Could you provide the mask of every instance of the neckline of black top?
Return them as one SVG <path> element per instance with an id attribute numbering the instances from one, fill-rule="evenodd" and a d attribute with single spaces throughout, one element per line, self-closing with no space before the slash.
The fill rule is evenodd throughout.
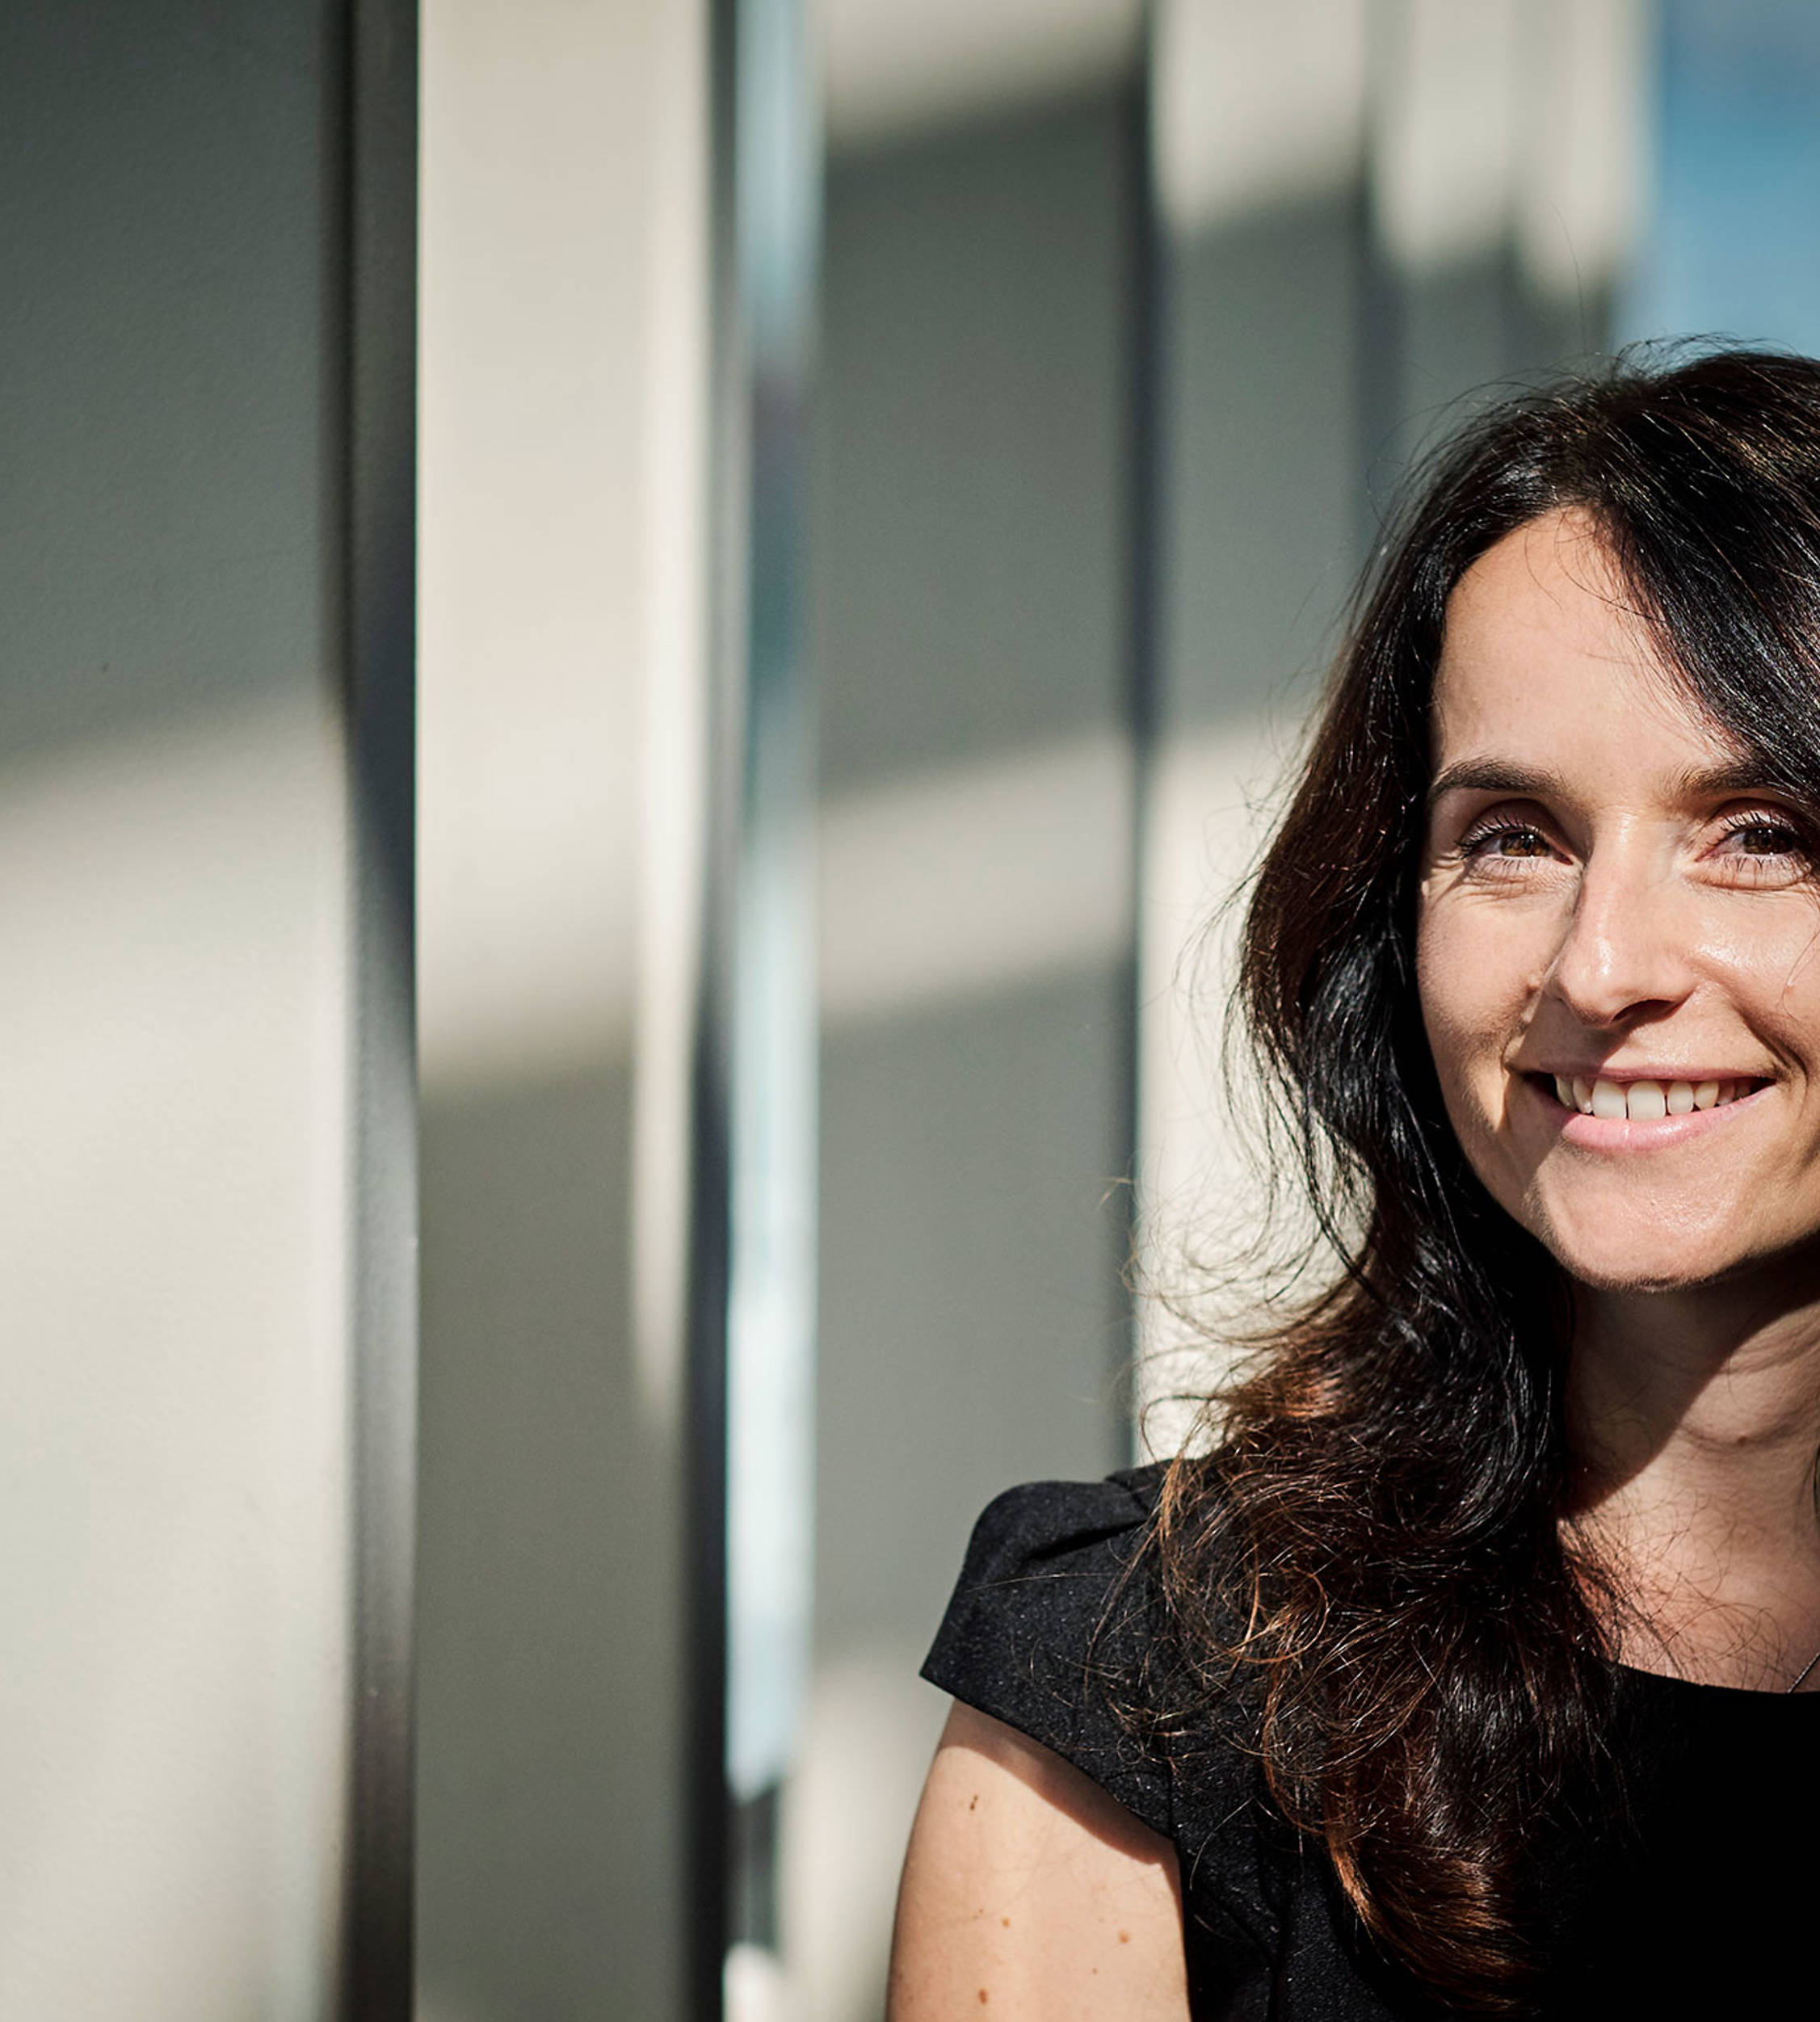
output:
<path id="1" fill-rule="evenodd" d="M 1712 1704 L 1820 1705 L 1820 1689 L 1791 1692 L 1784 1688 L 1759 1688 L 1709 1683 L 1617 1663 L 1613 1667 L 1625 1690 L 1633 1692 L 1676 1696 Z"/>

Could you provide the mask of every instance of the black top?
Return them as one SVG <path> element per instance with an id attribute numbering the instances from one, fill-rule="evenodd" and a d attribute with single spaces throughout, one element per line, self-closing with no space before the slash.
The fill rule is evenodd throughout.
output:
<path id="1" fill-rule="evenodd" d="M 1053 1749 L 1175 1846 L 1183 1880 L 1191 2010 L 1197 2022 L 1431 2017 L 1443 2011 L 1364 1942 L 1319 1843 L 1300 1839 L 1268 1803 L 1254 1758 L 1234 1747 L 1141 1739 L 1145 1658 L 1159 1647 L 1160 1604 L 1152 1554 L 1139 1553 L 1162 1473 L 1156 1466 L 1089 1484 L 1043 1482 L 1008 1490 L 978 1519 L 955 1595 L 923 1671 L 933 1684 Z M 1539 2013 L 1553 2017 L 1810 2011 L 1820 1999 L 1820 1961 L 1810 1936 L 1820 1902 L 1820 1696 L 1707 1687 L 1623 1669 L 1618 1697 L 1631 1830 L 1606 1829 L 1561 1852 L 1550 1916 L 1554 1958 Z"/>

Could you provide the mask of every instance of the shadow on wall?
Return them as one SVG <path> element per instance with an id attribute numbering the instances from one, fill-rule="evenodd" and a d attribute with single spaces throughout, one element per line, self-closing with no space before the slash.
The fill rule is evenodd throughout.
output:
<path id="1" fill-rule="evenodd" d="M 979 1509 L 1019 1479 L 1099 1476 L 1127 1454 L 1122 1366 L 1130 1349 L 1122 1290 L 1130 934 L 1131 762 L 1127 726 L 1130 104 L 1113 90 L 834 158 L 827 190 L 822 374 L 809 510 L 811 620 L 822 725 L 822 1045 L 815 1673 L 804 1760 L 788 1796 L 784 1851 L 785 1936 L 801 2022 L 860 2022 L 881 2012 L 894 1889 L 911 1816 L 946 1701 L 916 1679 Z"/>
<path id="2" fill-rule="evenodd" d="M 152 2022 L 204 2022 L 326 2006 L 347 1818 L 351 1183 L 348 810 L 337 613 L 347 589 L 334 387 L 347 337 L 333 11 L 279 0 L 233 22 L 183 0 L 0 10 L 5 455 L 0 472 L 0 942 L 5 961 L 0 1238 L 6 1330 L 0 1734 L 7 1825 L 0 1859 L 0 2012 L 43 2018 L 131 2014 Z"/>
<path id="3" fill-rule="evenodd" d="M 672 1901 L 680 1717 L 670 1688 L 678 1562 L 674 1460 L 637 1396 L 627 1331 L 630 1066 L 604 1059 L 526 1082 L 427 1090 L 422 1127 L 423 1317 L 419 1823 L 425 2022 L 518 2022 L 520 2017 L 647 2019 L 677 2011 Z M 603 1831 L 609 1820 L 639 1821 L 637 1831 Z"/>

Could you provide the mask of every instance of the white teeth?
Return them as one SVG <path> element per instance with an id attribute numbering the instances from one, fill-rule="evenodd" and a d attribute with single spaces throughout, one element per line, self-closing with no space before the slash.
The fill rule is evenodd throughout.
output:
<path id="1" fill-rule="evenodd" d="M 1629 1117 L 1633 1120 L 1659 1120 L 1667 1114 L 1666 1095 L 1662 1084 L 1654 1081 L 1641 1081 L 1631 1084 L 1626 1092 Z"/>
<path id="2" fill-rule="evenodd" d="M 1594 1080 L 1591 1091 L 1591 1113 L 1595 1116 L 1608 1120 L 1624 1120 L 1628 1113 L 1625 1091 L 1620 1086 L 1604 1078 Z"/>
<path id="3" fill-rule="evenodd" d="M 1653 1121 L 1730 1103 L 1751 1093 L 1753 1084 L 1749 1079 L 1703 1082 L 1644 1080 L 1623 1084 L 1604 1078 L 1554 1076 L 1555 1091 L 1564 1105 L 1608 1120 Z"/>

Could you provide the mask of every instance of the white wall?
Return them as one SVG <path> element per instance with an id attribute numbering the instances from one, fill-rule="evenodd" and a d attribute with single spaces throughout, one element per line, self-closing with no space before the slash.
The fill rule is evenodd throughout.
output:
<path id="1" fill-rule="evenodd" d="M 8 280 L 0 357 L 7 393 L 0 497 L 0 2012 L 44 2021 L 242 2022 L 336 2012 L 347 1797 L 357 1154 L 351 1098 L 356 998 L 343 628 L 348 505 L 341 391 L 349 310 L 342 242 L 341 61 L 330 9 L 280 0 L 236 21 L 181 0 L 85 0 L 57 9 L 7 9 L 0 26 L 0 123 L 9 137 L 0 243 Z"/>
<path id="2" fill-rule="evenodd" d="M 678 1430 L 681 1209 L 705 594 L 702 523 L 707 233 L 704 10 L 674 0 L 429 0 L 423 16 L 420 931 L 424 1223 L 419 1614 L 419 2007 L 432 2022 L 660 2021 L 681 2011 L 683 1640 Z"/>

